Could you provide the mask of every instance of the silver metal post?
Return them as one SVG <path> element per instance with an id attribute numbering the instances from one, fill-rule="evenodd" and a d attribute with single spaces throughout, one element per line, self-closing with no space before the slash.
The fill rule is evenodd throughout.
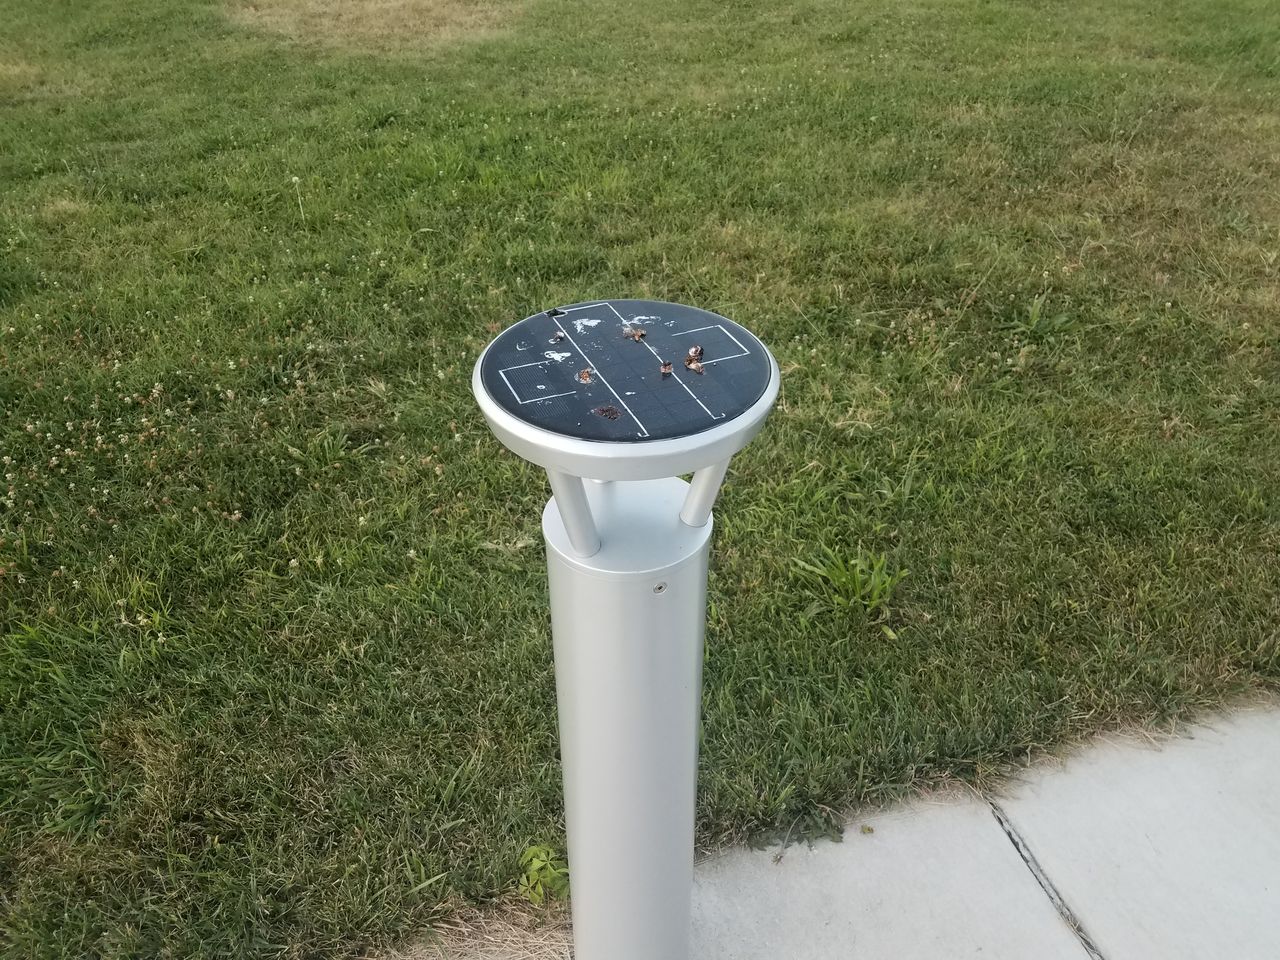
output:
<path id="1" fill-rule="evenodd" d="M 672 479 L 587 486 L 587 491 L 605 546 L 590 559 L 574 551 L 556 500 L 544 512 L 569 860 L 575 955 L 580 960 L 689 960 L 697 768 L 708 561 L 712 524 L 693 529 L 678 521 L 678 507 L 688 490 L 684 481 Z"/>
<path id="2" fill-rule="evenodd" d="M 680 518 L 687 526 L 700 527 L 707 523 L 727 471 L 730 460 L 726 459 L 711 466 L 696 471 L 680 513 Z"/>
<path id="3" fill-rule="evenodd" d="M 685 305 L 635 299 L 569 304 L 529 316 L 496 336 L 477 362 L 471 382 L 478 404 L 496 437 L 512 451 L 547 471 L 553 495 L 541 518 L 547 556 L 576 959 L 581 960 L 689 960 L 702 668 L 712 510 L 731 458 L 759 432 L 779 392 L 779 367 L 759 338 L 727 317 Z"/>

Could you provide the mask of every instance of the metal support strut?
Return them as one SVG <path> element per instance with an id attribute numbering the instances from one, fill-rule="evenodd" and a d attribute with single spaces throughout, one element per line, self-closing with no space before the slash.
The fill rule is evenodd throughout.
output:
<path id="1" fill-rule="evenodd" d="M 574 552 L 580 557 L 587 558 L 597 553 L 602 545 L 587 498 L 582 478 L 548 468 L 547 473 L 551 488 L 559 508 L 561 517 Z"/>

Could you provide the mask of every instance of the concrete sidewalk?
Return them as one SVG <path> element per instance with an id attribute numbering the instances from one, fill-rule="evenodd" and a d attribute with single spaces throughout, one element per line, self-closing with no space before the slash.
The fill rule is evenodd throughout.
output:
<path id="1" fill-rule="evenodd" d="M 979 958 L 995 960 L 1269 960 L 1280 957 L 1280 709 L 1255 708 L 1213 720 L 1158 741 L 1113 737 L 1025 770 L 996 797 L 957 794 L 918 801 L 854 821 L 842 843 L 825 842 L 778 851 L 734 850 L 699 864 L 695 888 L 694 955 L 698 960 Z M 427 948 L 413 955 L 464 960 L 567 957 L 567 933 L 559 923 L 532 933 L 479 934 L 443 948 Z"/>

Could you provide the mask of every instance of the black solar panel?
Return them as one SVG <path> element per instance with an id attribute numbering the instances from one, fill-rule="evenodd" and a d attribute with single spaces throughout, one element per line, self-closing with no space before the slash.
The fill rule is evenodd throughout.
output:
<path id="1" fill-rule="evenodd" d="M 481 379 L 488 396 L 517 418 L 547 431 L 593 441 L 638 442 L 686 436 L 705 431 L 739 416 L 760 399 L 768 385 L 772 367 L 762 343 L 746 329 L 722 316 L 689 306 L 648 300 L 610 300 L 569 305 L 537 314 L 508 328 L 493 341 L 481 365 Z"/>

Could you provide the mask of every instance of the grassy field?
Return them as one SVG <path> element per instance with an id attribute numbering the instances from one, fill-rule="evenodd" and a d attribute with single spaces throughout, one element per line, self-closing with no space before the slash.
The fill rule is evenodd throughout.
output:
<path id="1" fill-rule="evenodd" d="M 336 20 L 319 0 L 0 3 L 0 946 L 9 957 L 344 957 L 414 936 L 454 904 L 511 890 L 527 844 L 563 844 L 544 577 L 537 521 L 546 481 L 491 440 L 468 392 L 472 361 L 496 329 L 548 305 L 608 295 L 679 299 L 729 314 L 762 335 L 784 368 L 782 401 L 767 430 L 734 465 L 718 528 L 707 661 L 700 828 L 708 845 L 775 829 L 817 829 L 839 811 L 950 778 L 981 782 L 1035 749 L 1118 724 L 1157 724 L 1280 680 L 1280 8 L 1271 0 L 1058 3 L 1047 0 L 712 2 L 353 0 Z M 902 577 L 884 605 L 868 610 L 853 571 L 877 563 Z"/>

